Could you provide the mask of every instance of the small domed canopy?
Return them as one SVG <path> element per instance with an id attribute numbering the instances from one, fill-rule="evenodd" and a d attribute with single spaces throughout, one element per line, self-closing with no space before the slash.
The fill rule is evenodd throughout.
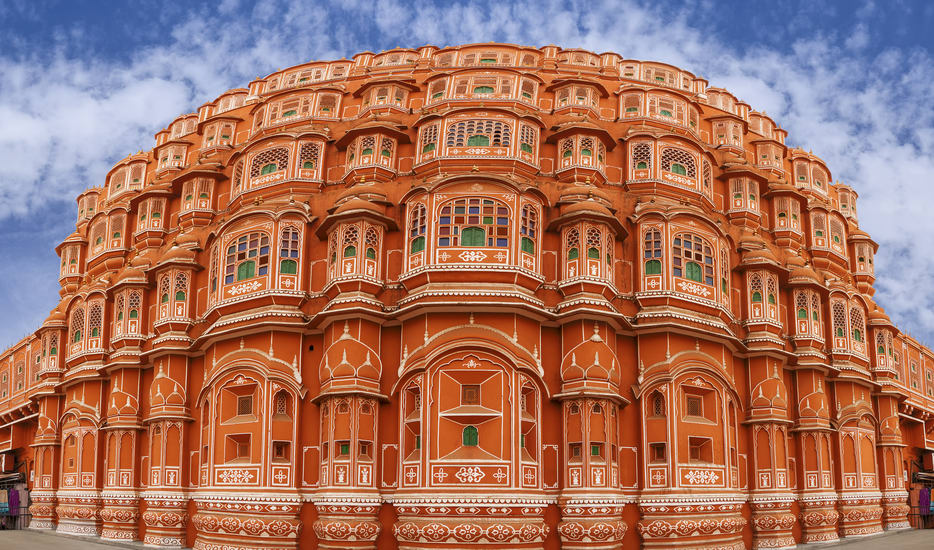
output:
<path id="1" fill-rule="evenodd" d="M 562 381 L 567 385 L 580 386 L 587 386 L 594 384 L 602 389 L 607 389 L 608 385 L 615 388 L 620 384 L 620 367 L 615 353 L 606 343 L 600 335 L 598 328 L 595 324 L 593 333 L 590 337 L 568 351 L 562 361 L 561 372 Z"/>
<path id="2" fill-rule="evenodd" d="M 336 386 L 345 387 L 362 386 L 367 389 L 378 390 L 382 367 L 379 353 L 351 335 L 349 325 L 345 323 L 343 333 L 325 352 L 320 368 L 320 374 L 323 392 Z"/>
<path id="3" fill-rule="evenodd" d="M 783 382 L 779 376 L 777 365 L 773 371 L 771 376 L 762 381 L 753 388 L 750 404 L 753 409 L 759 408 L 778 409 L 783 410 L 787 409 L 787 391 Z"/>

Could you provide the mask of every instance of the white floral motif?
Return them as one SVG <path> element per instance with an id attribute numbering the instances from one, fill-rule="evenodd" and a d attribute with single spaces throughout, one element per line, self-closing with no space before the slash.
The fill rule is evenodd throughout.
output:
<path id="1" fill-rule="evenodd" d="M 699 484 L 716 484 L 719 480 L 719 474 L 715 472 L 707 470 L 690 470 L 685 475 L 685 480 L 692 484 L 698 485 Z"/>
<path id="2" fill-rule="evenodd" d="M 239 484 L 251 482 L 254 477 L 253 473 L 246 470 L 235 469 L 231 470 L 224 470 L 219 475 L 219 479 L 226 484 Z"/>
<path id="3" fill-rule="evenodd" d="M 485 253 L 478 251 L 465 251 L 457 256 L 462 260 L 468 262 L 479 262 L 485 260 L 487 256 Z"/>
<path id="4" fill-rule="evenodd" d="M 710 290 L 704 286 L 698 284 L 685 281 L 679 281 L 678 286 L 684 291 L 702 295 L 702 296 L 707 297 L 711 294 Z"/>
<path id="5" fill-rule="evenodd" d="M 485 473 L 478 467 L 475 466 L 471 467 L 461 467 L 455 475 L 462 483 L 478 483 L 485 477 Z"/>
<path id="6" fill-rule="evenodd" d="M 230 287 L 227 291 L 231 296 L 234 296 L 254 291 L 259 289 L 263 285 L 258 281 L 253 281 L 244 283 Z"/>

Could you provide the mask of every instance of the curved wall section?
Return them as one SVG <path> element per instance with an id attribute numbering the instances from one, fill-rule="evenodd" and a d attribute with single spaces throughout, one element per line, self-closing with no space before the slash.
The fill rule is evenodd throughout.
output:
<path id="1" fill-rule="evenodd" d="M 156 133 L 154 148 L 120 160 L 98 186 L 78 195 L 76 229 L 58 246 L 62 300 L 40 328 L 0 355 L 0 465 L 24 469 L 34 498 L 32 527 L 165 547 L 294 549 L 331 548 L 778 548 L 907 527 L 906 464 L 933 444 L 934 353 L 897 329 L 873 300 L 875 242 L 858 227 L 856 190 L 835 181 L 820 157 L 785 145 L 786 132 L 764 114 L 684 69 L 605 53 L 492 44 L 356 54 L 352 60 L 306 63 L 227 91 Z"/>

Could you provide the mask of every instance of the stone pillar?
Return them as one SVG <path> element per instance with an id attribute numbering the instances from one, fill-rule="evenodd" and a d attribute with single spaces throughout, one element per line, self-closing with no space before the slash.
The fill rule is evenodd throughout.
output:
<path id="1" fill-rule="evenodd" d="M 638 524 L 638 529 L 643 541 L 642 549 L 669 549 L 677 545 L 694 550 L 745 550 L 742 532 L 747 522 L 741 513 L 744 499 L 738 496 L 718 500 L 714 504 L 701 498 L 695 500 L 683 495 L 679 496 L 646 498 L 640 499 L 641 519 Z"/>
<path id="2" fill-rule="evenodd" d="M 140 516 L 139 509 L 140 500 L 137 491 L 110 491 L 106 490 L 101 493 L 102 507 L 100 514 L 102 524 L 101 539 L 114 540 L 134 541 L 139 539 L 138 526 Z"/>
<path id="3" fill-rule="evenodd" d="M 789 495 L 762 496 L 754 497 L 749 501 L 752 514 L 751 521 L 753 529 L 753 549 L 796 548 L 796 543 L 792 531 L 797 519 L 791 512 L 793 497 Z"/>
<path id="4" fill-rule="evenodd" d="M 877 492 L 873 493 L 855 493 L 843 492 L 839 495 L 838 508 L 840 515 L 839 533 L 844 537 L 869 535 L 882 532 L 882 525 L 881 520 L 883 511 L 881 505 L 881 494 Z"/>
<path id="5" fill-rule="evenodd" d="M 907 516 L 910 510 L 908 502 L 909 495 L 907 491 L 901 490 L 897 491 L 884 492 L 882 497 L 883 519 L 883 525 L 885 530 L 898 530 L 911 528 Z"/>
<path id="6" fill-rule="evenodd" d="M 375 549 L 377 536 L 381 533 L 382 526 L 377 516 L 381 504 L 379 499 L 353 498 L 344 499 L 328 498 L 316 501 L 318 518 L 312 526 L 319 541 L 318 549 Z"/>
<path id="7" fill-rule="evenodd" d="M 800 522 L 802 529 L 802 536 L 801 543 L 821 543 L 838 541 L 837 526 L 838 520 L 840 515 L 836 508 L 837 495 L 833 494 L 810 493 L 801 496 L 798 501 L 800 509 Z"/>
<path id="8" fill-rule="evenodd" d="M 186 545 L 186 532 L 188 520 L 187 504 L 188 498 L 185 494 L 156 491 L 147 491 L 142 494 L 146 505 L 146 509 L 142 516 L 146 529 L 143 543 L 148 546 L 178 548 Z"/>
<path id="9" fill-rule="evenodd" d="M 192 550 L 296 550 L 298 546 L 298 536 L 303 525 L 298 516 L 302 501 L 299 497 L 273 496 L 262 496 L 252 497 L 244 495 L 240 496 L 195 497 L 196 512 L 192 517 L 192 523 L 198 532 Z M 318 548 L 328 548 L 320 544 Z"/>
<path id="10" fill-rule="evenodd" d="M 622 542 L 628 527 L 622 517 L 625 500 L 594 495 L 594 498 L 563 498 L 558 500 L 562 515 L 561 521 L 556 529 L 561 539 L 561 548 L 571 550 L 622 550 Z"/>
<path id="11" fill-rule="evenodd" d="M 55 529 L 56 520 L 55 511 L 57 504 L 56 490 L 45 490 L 35 489 L 30 494 L 30 498 L 32 502 L 29 508 L 31 519 L 29 526 L 30 529 L 40 529 L 51 530 Z"/>
<path id="12" fill-rule="evenodd" d="M 92 489 L 78 490 L 65 489 L 58 491 L 56 512 L 58 517 L 57 532 L 70 534 L 99 536 L 101 532 L 101 521 L 100 514 L 101 504 L 100 491 Z"/>

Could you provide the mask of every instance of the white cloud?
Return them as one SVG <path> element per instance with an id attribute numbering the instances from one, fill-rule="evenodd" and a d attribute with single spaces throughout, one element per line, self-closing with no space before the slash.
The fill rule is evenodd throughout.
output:
<path id="1" fill-rule="evenodd" d="M 857 26 L 801 37 L 782 53 L 756 45 L 756 33 L 772 32 L 767 27 L 730 36 L 694 22 L 712 20 L 721 4 L 703 2 L 684 12 L 633 1 L 477 3 L 443 6 L 397 2 L 318 4 L 313 8 L 300 1 L 259 3 L 245 16 L 237 18 L 235 12 L 244 8 L 234 0 L 225 0 L 216 10 L 165 14 L 164 42 L 132 53 L 127 62 L 85 59 L 75 56 L 82 32 L 61 37 L 58 51 L 48 56 L 0 57 L 0 182 L 0 220 L 37 211 L 49 203 L 72 197 L 87 186 L 100 184 L 110 164 L 127 154 L 151 147 L 153 134 L 182 112 L 193 109 L 231 87 L 245 86 L 251 79 L 308 59 L 339 58 L 359 51 L 398 46 L 444 45 L 493 40 L 540 46 L 551 43 L 671 63 L 707 78 L 713 86 L 726 87 L 790 131 L 790 142 L 814 151 L 828 162 L 835 178 L 842 179 L 858 190 L 861 224 L 882 246 L 877 258 L 878 299 L 901 326 L 934 341 L 934 301 L 918 289 L 934 288 L 934 219 L 927 211 L 934 195 L 929 179 L 934 170 L 934 105 L 930 102 L 934 61 L 925 52 L 893 48 L 875 52 L 872 1 L 859 8 Z M 17 51 L 25 51 L 20 38 L 9 39 Z"/>

